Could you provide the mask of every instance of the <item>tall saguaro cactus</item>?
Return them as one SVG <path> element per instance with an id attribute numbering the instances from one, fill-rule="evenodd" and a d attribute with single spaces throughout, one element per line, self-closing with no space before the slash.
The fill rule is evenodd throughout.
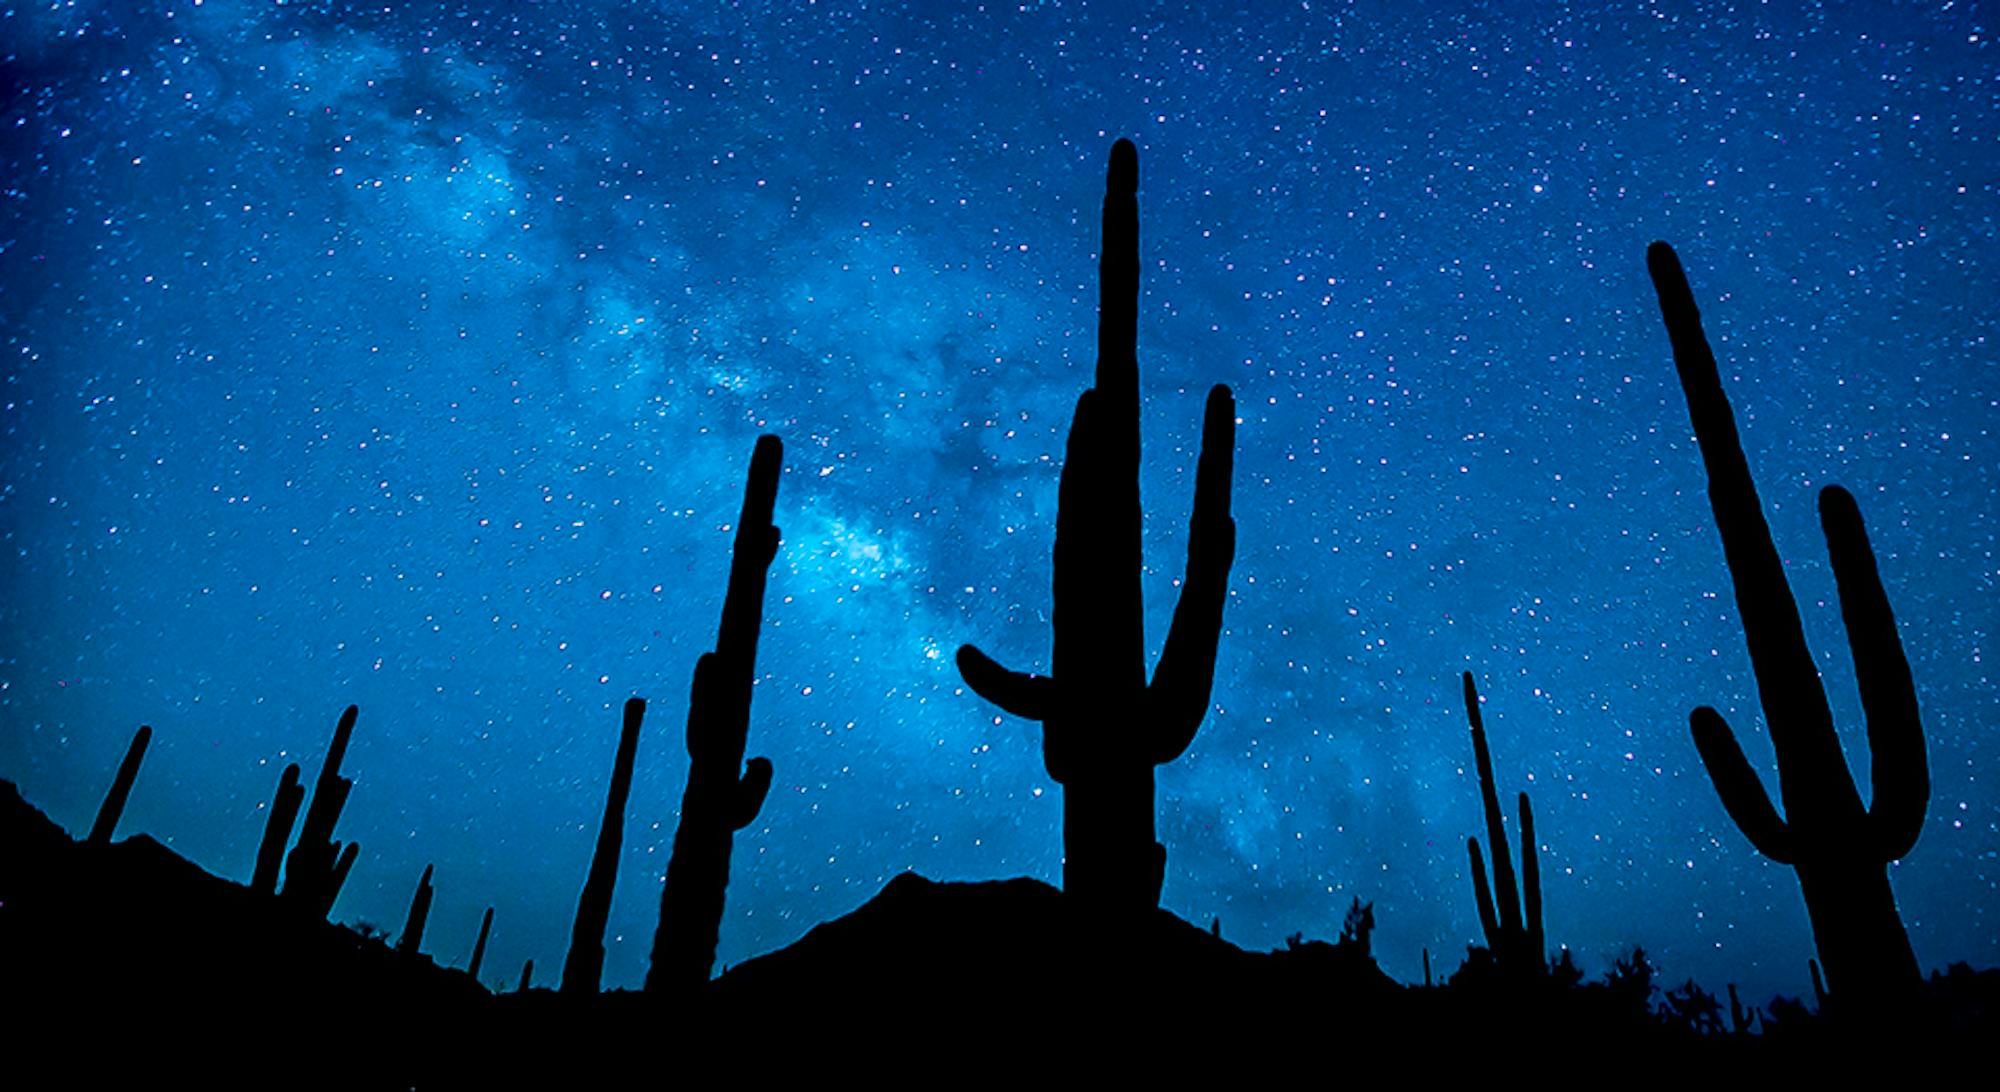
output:
<path id="1" fill-rule="evenodd" d="M 151 726 L 141 726 L 136 732 L 114 778 L 113 784 L 103 801 L 87 840 L 88 844 L 105 845 L 109 843 L 124 809 L 152 735 Z"/>
<path id="2" fill-rule="evenodd" d="M 606 929 L 616 880 L 626 810 L 637 747 L 645 709 L 644 699 L 634 697 L 625 702 L 622 730 L 599 837 L 575 919 L 571 944 L 565 963 L 561 985 L 562 992 L 591 994 L 599 991 L 604 958 L 603 937 Z"/>
<path id="3" fill-rule="evenodd" d="M 1519 793 L 1518 803 L 1521 819 L 1520 849 L 1522 862 L 1519 896 L 1504 830 L 1504 823 L 1474 677 L 1466 671 L 1461 682 L 1474 750 L 1489 843 L 1493 847 L 1492 882 L 1490 888 L 1478 838 L 1468 838 L 1468 849 L 1478 910 L 1488 947 L 1501 967 L 1524 973 L 1543 971 L 1546 948 L 1542 917 L 1542 896 L 1532 810 L 1527 792 Z"/>
<path id="4" fill-rule="evenodd" d="M 295 899 L 310 914 L 323 918 L 329 913 L 359 850 L 355 844 L 342 845 L 331 838 L 354 783 L 339 773 L 358 713 L 357 706 L 349 706 L 342 714 L 318 776 L 299 839 L 287 859 L 282 896 Z"/>
<path id="5" fill-rule="evenodd" d="M 1872 760 L 1873 801 L 1865 808 L 1845 761 L 1815 662 L 1765 518 L 1691 290 L 1677 255 L 1665 243 L 1654 243 L 1647 258 L 1709 481 L 1709 492 L 1778 766 L 1782 819 L 1721 714 L 1704 705 L 1690 715 L 1693 738 L 1727 811 L 1757 850 L 1796 871 L 1829 987 L 1861 1009 L 1879 1009 L 1916 990 L 1920 973 L 1889 884 L 1886 865 L 1910 852 L 1921 832 L 1929 796 L 1927 759 L 1914 683 L 1857 505 L 1846 490 L 1830 485 L 1820 493 L 1819 508 L 1860 690 Z"/>
<path id="6" fill-rule="evenodd" d="M 1143 628 L 1139 381 L 1136 355 L 1139 273 L 1137 149 L 1122 139 L 1111 150 L 1103 212 L 1098 349 L 1095 382 L 1078 400 L 1061 475 L 1053 568 L 1053 674 L 1042 677 L 1005 669 L 970 644 L 960 648 L 956 661 L 966 683 L 984 698 L 1016 716 L 1043 722 L 1044 761 L 1049 775 L 1064 786 L 1064 889 L 1076 897 L 1109 906 L 1157 906 L 1164 876 L 1165 851 L 1155 837 L 1154 768 L 1184 754 L 1207 713 L 1236 536 L 1229 508 L 1236 409 L 1228 386 L 1216 385 L 1208 395 L 1196 479 L 1185 579 L 1158 667 L 1148 683 Z"/>
<path id="7" fill-rule="evenodd" d="M 767 758 L 744 760 L 758 640 L 768 573 L 779 543 L 779 531 L 772 521 L 784 447 L 776 436 L 764 435 L 756 441 L 734 541 L 730 573 L 715 650 L 699 657 L 694 673 L 687 726 L 689 773 L 662 896 L 662 908 L 646 983 L 648 991 L 688 990 L 707 982 L 712 971 L 729 874 L 734 834 L 756 818 L 770 787 L 774 769 Z"/>
<path id="8" fill-rule="evenodd" d="M 415 890 L 404 928 L 397 945 L 397 951 L 409 955 L 418 954 L 435 893 L 432 881 L 435 865 L 427 865 Z"/>

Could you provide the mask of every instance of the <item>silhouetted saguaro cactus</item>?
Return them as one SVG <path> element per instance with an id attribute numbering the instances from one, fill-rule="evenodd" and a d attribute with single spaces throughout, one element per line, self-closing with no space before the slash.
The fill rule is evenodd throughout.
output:
<path id="1" fill-rule="evenodd" d="M 574 922 L 572 939 L 560 987 L 564 993 L 595 993 L 599 990 L 604 956 L 603 940 L 615 887 L 626 810 L 645 702 L 635 697 L 625 702 L 621 739 L 617 749 L 600 834 Z"/>
<path id="2" fill-rule="evenodd" d="M 522 993 L 528 992 L 532 986 L 534 959 L 528 959 L 524 963 L 518 983 L 517 992 Z"/>
<path id="3" fill-rule="evenodd" d="M 1708 478 L 1710 496 L 1778 766 L 1782 819 L 1720 713 L 1704 705 L 1690 715 L 1694 740 L 1727 811 L 1756 849 L 1797 872 L 1828 984 L 1841 1000 L 1872 1009 L 1891 1004 L 1917 989 L 1921 976 L 1890 887 L 1886 865 L 1910 852 L 1921 832 L 1929 796 L 1927 758 L 1914 684 L 1858 507 L 1847 491 L 1832 485 L 1820 491 L 1819 510 L 1855 665 L 1872 756 L 1873 803 L 1865 808 L 1850 775 L 1780 556 L 1775 548 L 1691 290 L 1677 255 L 1665 243 L 1654 243 L 1648 261 Z"/>
<path id="4" fill-rule="evenodd" d="M 1467 671 L 1461 679 L 1480 785 L 1489 843 L 1493 846 L 1492 883 L 1489 887 L 1478 838 L 1468 838 L 1468 850 L 1480 920 L 1490 950 L 1501 967 L 1524 973 L 1542 973 L 1546 968 L 1538 856 L 1530 800 L 1524 791 L 1518 797 L 1521 820 L 1521 887 L 1517 897 L 1515 877 L 1504 832 L 1504 818 L 1497 797 L 1497 789 L 1474 677 Z"/>
<path id="5" fill-rule="evenodd" d="M 115 776 L 111 787 L 103 801 L 87 840 L 89 844 L 104 845 L 109 843 L 124 809 L 151 737 L 152 729 L 148 726 L 141 726 L 135 734 Z"/>
<path id="6" fill-rule="evenodd" d="M 434 895 L 432 881 L 434 865 L 427 865 L 414 894 L 404 929 L 397 946 L 397 951 L 410 955 L 418 954 Z"/>
<path id="7" fill-rule="evenodd" d="M 662 908 L 646 983 L 647 990 L 688 990 L 708 981 L 712 970 L 728 880 L 734 833 L 754 821 L 768 792 L 774 772 L 768 758 L 744 759 L 758 639 L 769 567 L 779 545 L 779 531 L 772 520 L 783 451 L 779 438 L 767 434 L 756 441 L 734 542 L 732 561 L 715 651 L 701 655 L 694 672 L 687 727 L 689 773 L 662 896 Z"/>
<path id="8" fill-rule="evenodd" d="M 357 706 L 350 706 L 342 713 L 317 779 L 299 839 L 286 861 L 282 896 L 296 899 L 307 912 L 321 918 L 329 913 L 357 853 L 356 845 L 342 846 L 331 837 L 354 783 L 339 773 L 358 713 Z"/>
<path id="9" fill-rule="evenodd" d="M 300 767 L 294 762 L 285 768 L 274 796 L 264 833 L 259 848 L 251 884 L 252 892 L 267 895 L 275 894 L 285 851 L 304 799 L 304 788 L 300 781 Z"/>
<path id="10" fill-rule="evenodd" d="M 488 907 L 484 912 L 481 924 L 467 970 L 468 975 L 477 983 L 482 966 L 494 916 L 494 907 Z"/>
<path id="11" fill-rule="evenodd" d="M 1139 492 L 1140 410 L 1136 338 L 1139 268 L 1136 149 L 1122 139 L 1111 150 L 1103 215 L 1098 351 L 1095 384 L 1078 399 L 1061 475 L 1053 568 L 1053 674 L 1042 677 L 1005 669 L 970 644 L 959 648 L 957 665 L 970 688 L 1011 714 L 1042 722 L 1045 767 L 1064 788 L 1064 889 L 1077 897 L 1108 906 L 1156 907 L 1164 876 L 1165 851 L 1155 837 L 1154 768 L 1180 756 L 1189 747 L 1208 710 L 1236 536 L 1230 508 L 1235 412 L 1230 388 L 1218 384 L 1208 395 L 1196 479 L 1185 579 L 1159 663 L 1149 685 L 1146 675 L 1142 593 L 1142 511 Z"/>

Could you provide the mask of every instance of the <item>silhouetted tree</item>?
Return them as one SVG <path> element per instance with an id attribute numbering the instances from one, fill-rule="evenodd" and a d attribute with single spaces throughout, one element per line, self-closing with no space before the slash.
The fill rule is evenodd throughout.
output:
<path id="1" fill-rule="evenodd" d="M 294 900 L 309 914 L 324 918 L 330 911 L 359 850 L 353 843 L 343 846 L 331 838 L 354 783 L 339 772 L 358 714 L 358 707 L 350 705 L 341 716 L 317 779 L 298 842 L 286 861 L 282 896 Z"/>
<path id="2" fill-rule="evenodd" d="M 622 729 L 598 840 L 574 922 L 572 938 L 560 986 L 564 993 L 596 993 L 600 986 L 604 953 L 603 941 L 615 888 L 627 801 L 646 702 L 636 696 L 625 702 Z"/>
<path id="3" fill-rule="evenodd" d="M 1927 758 L 1914 684 L 1859 510 L 1849 492 L 1834 485 L 1821 490 L 1819 508 L 1861 692 L 1872 756 L 1873 804 L 1865 808 L 1848 770 L 1824 690 L 1759 499 L 1691 290 L 1676 253 L 1664 243 L 1654 243 L 1647 257 L 1709 481 L 1709 495 L 1724 549 L 1766 720 L 1777 758 L 1785 817 L 1781 817 L 1718 711 L 1703 705 L 1690 715 L 1694 740 L 1727 811 L 1756 849 L 1797 872 L 1827 980 L 1839 995 L 1879 1013 L 1898 1008 L 1917 990 L 1921 976 L 1888 881 L 1887 864 L 1908 854 L 1921 833 L 1929 796 Z"/>
<path id="4" fill-rule="evenodd" d="M 1042 722 L 1045 767 L 1064 788 L 1064 890 L 1104 905 L 1156 907 L 1163 881 L 1165 850 L 1155 839 L 1154 767 L 1178 758 L 1190 745 L 1208 710 L 1235 538 L 1230 502 L 1235 410 L 1230 390 L 1218 384 L 1208 395 L 1189 537 L 1186 577 L 1162 654 L 1150 684 L 1146 676 L 1142 592 L 1142 511 L 1139 492 L 1140 410 L 1136 339 L 1139 268 L 1136 148 L 1122 139 L 1112 147 L 1104 205 L 1096 384 L 1078 399 L 1060 480 L 1053 572 L 1053 672 L 1043 677 L 1005 669 L 970 644 L 959 648 L 957 664 L 969 687 L 1010 714 Z"/>
<path id="5" fill-rule="evenodd" d="M 124 809 L 152 735 L 151 726 L 141 726 L 134 734 L 108 793 L 103 801 L 87 840 L 90 844 L 105 845 L 109 843 Z"/>
<path id="6" fill-rule="evenodd" d="M 1463 695 L 1473 744 L 1489 841 L 1493 848 L 1492 881 L 1490 888 L 1478 838 L 1468 838 L 1468 850 L 1478 911 L 1487 943 L 1498 965 L 1508 973 L 1537 974 L 1546 972 L 1541 886 L 1532 811 L 1527 793 L 1520 793 L 1518 800 L 1521 818 L 1521 885 L 1518 895 L 1507 842 L 1477 689 L 1471 672 L 1462 674 Z"/>
<path id="7" fill-rule="evenodd" d="M 779 438 L 765 434 L 756 441 L 734 543 L 731 568 L 715 650 L 701 656 L 695 668 L 687 726 L 689 773 L 662 896 L 662 908 L 646 983 L 647 990 L 692 989 L 709 980 L 712 971 L 729 875 L 734 833 L 753 821 L 766 798 L 774 772 L 768 758 L 744 760 L 757 646 L 769 568 L 781 538 L 772 520 L 783 451 Z"/>

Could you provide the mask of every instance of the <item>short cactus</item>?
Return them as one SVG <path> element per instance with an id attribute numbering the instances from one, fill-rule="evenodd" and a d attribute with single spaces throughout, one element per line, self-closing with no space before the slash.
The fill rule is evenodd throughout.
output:
<path id="1" fill-rule="evenodd" d="M 135 734 L 115 776 L 113 784 L 102 804 L 87 840 L 89 844 L 104 845 L 109 843 L 124 809 L 150 741 L 152 730 L 149 726 L 141 726 Z"/>

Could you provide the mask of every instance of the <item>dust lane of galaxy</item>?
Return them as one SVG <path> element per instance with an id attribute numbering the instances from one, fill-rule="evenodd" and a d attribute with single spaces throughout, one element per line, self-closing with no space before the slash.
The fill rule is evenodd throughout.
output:
<path id="1" fill-rule="evenodd" d="M 1643 262 L 1648 241 L 1672 240 L 1688 264 L 1859 783 L 1869 756 L 1813 495 L 1836 481 L 1860 498 L 1920 686 L 1935 790 L 1923 839 L 1891 873 L 1920 961 L 2000 963 L 2000 692 L 1987 658 L 1996 620 L 1995 308 L 2000 66 L 1976 4 L 1302 4 L 1238 15 L 1150 5 L 640 4 L 118 2 L 25 5 L 5 12 L 1 124 L 0 773 L 74 832 L 84 829 L 135 726 L 157 730 L 122 829 L 152 834 L 215 872 L 246 879 L 279 769 L 317 763 L 342 706 L 360 704 L 342 834 L 363 848 L 335 917 L 394 925 L 424 864 L 438 864 L 428 951 L 462 964 L 485 906 L 498 907 L 488 966 L 555 965 L 589 861 L 626 696 L 650 698 L 605 966 L 607 987 L 641 983 L 686 762 L 680 731 L 693 659 L 712 642 L 744 466 L 761 431 L 788 445 L 750 749 L 776 762 L 772 799 L 739 841 L 720 960 L 739 963 L 856 906 L 905 868 L 941 879 L 1060 875 L 1060 800 L 1035 733 L 963 690 L 950 658 L 959 642 L 1047 669 L 1050 549 L 1062 439 L 1094 355 L 1096 212 L 1112 139 L 1140 145 L 1149 633 L 1156 652 L 1181 566 L 1203 391 L 1227 381 L 1241 404 L 1235 493 L 1240 536 L 1212 711 L 1188 755 L 1159 772 L 1167 907 L 1248 947 L 1334 934 L 1351 899 L 1373 901 L 1384 968 L 1412 980 L 1425 947 L 1447 969 L 1478 935 L 1463 840 L 1482 828 L 1457 675 L 1479 677 L 1502 790 L 1532 792 L 1551 936 L 1595 974 L 1637 943 L 1676 981 L 1803 994 L 1810 939 L 1794 873 L 1759 857 L 1724 814 L 1687 734 L 1690 708 L 1717 705 L 1768 782 L 1776 776 L 1693 441 Z"/>

